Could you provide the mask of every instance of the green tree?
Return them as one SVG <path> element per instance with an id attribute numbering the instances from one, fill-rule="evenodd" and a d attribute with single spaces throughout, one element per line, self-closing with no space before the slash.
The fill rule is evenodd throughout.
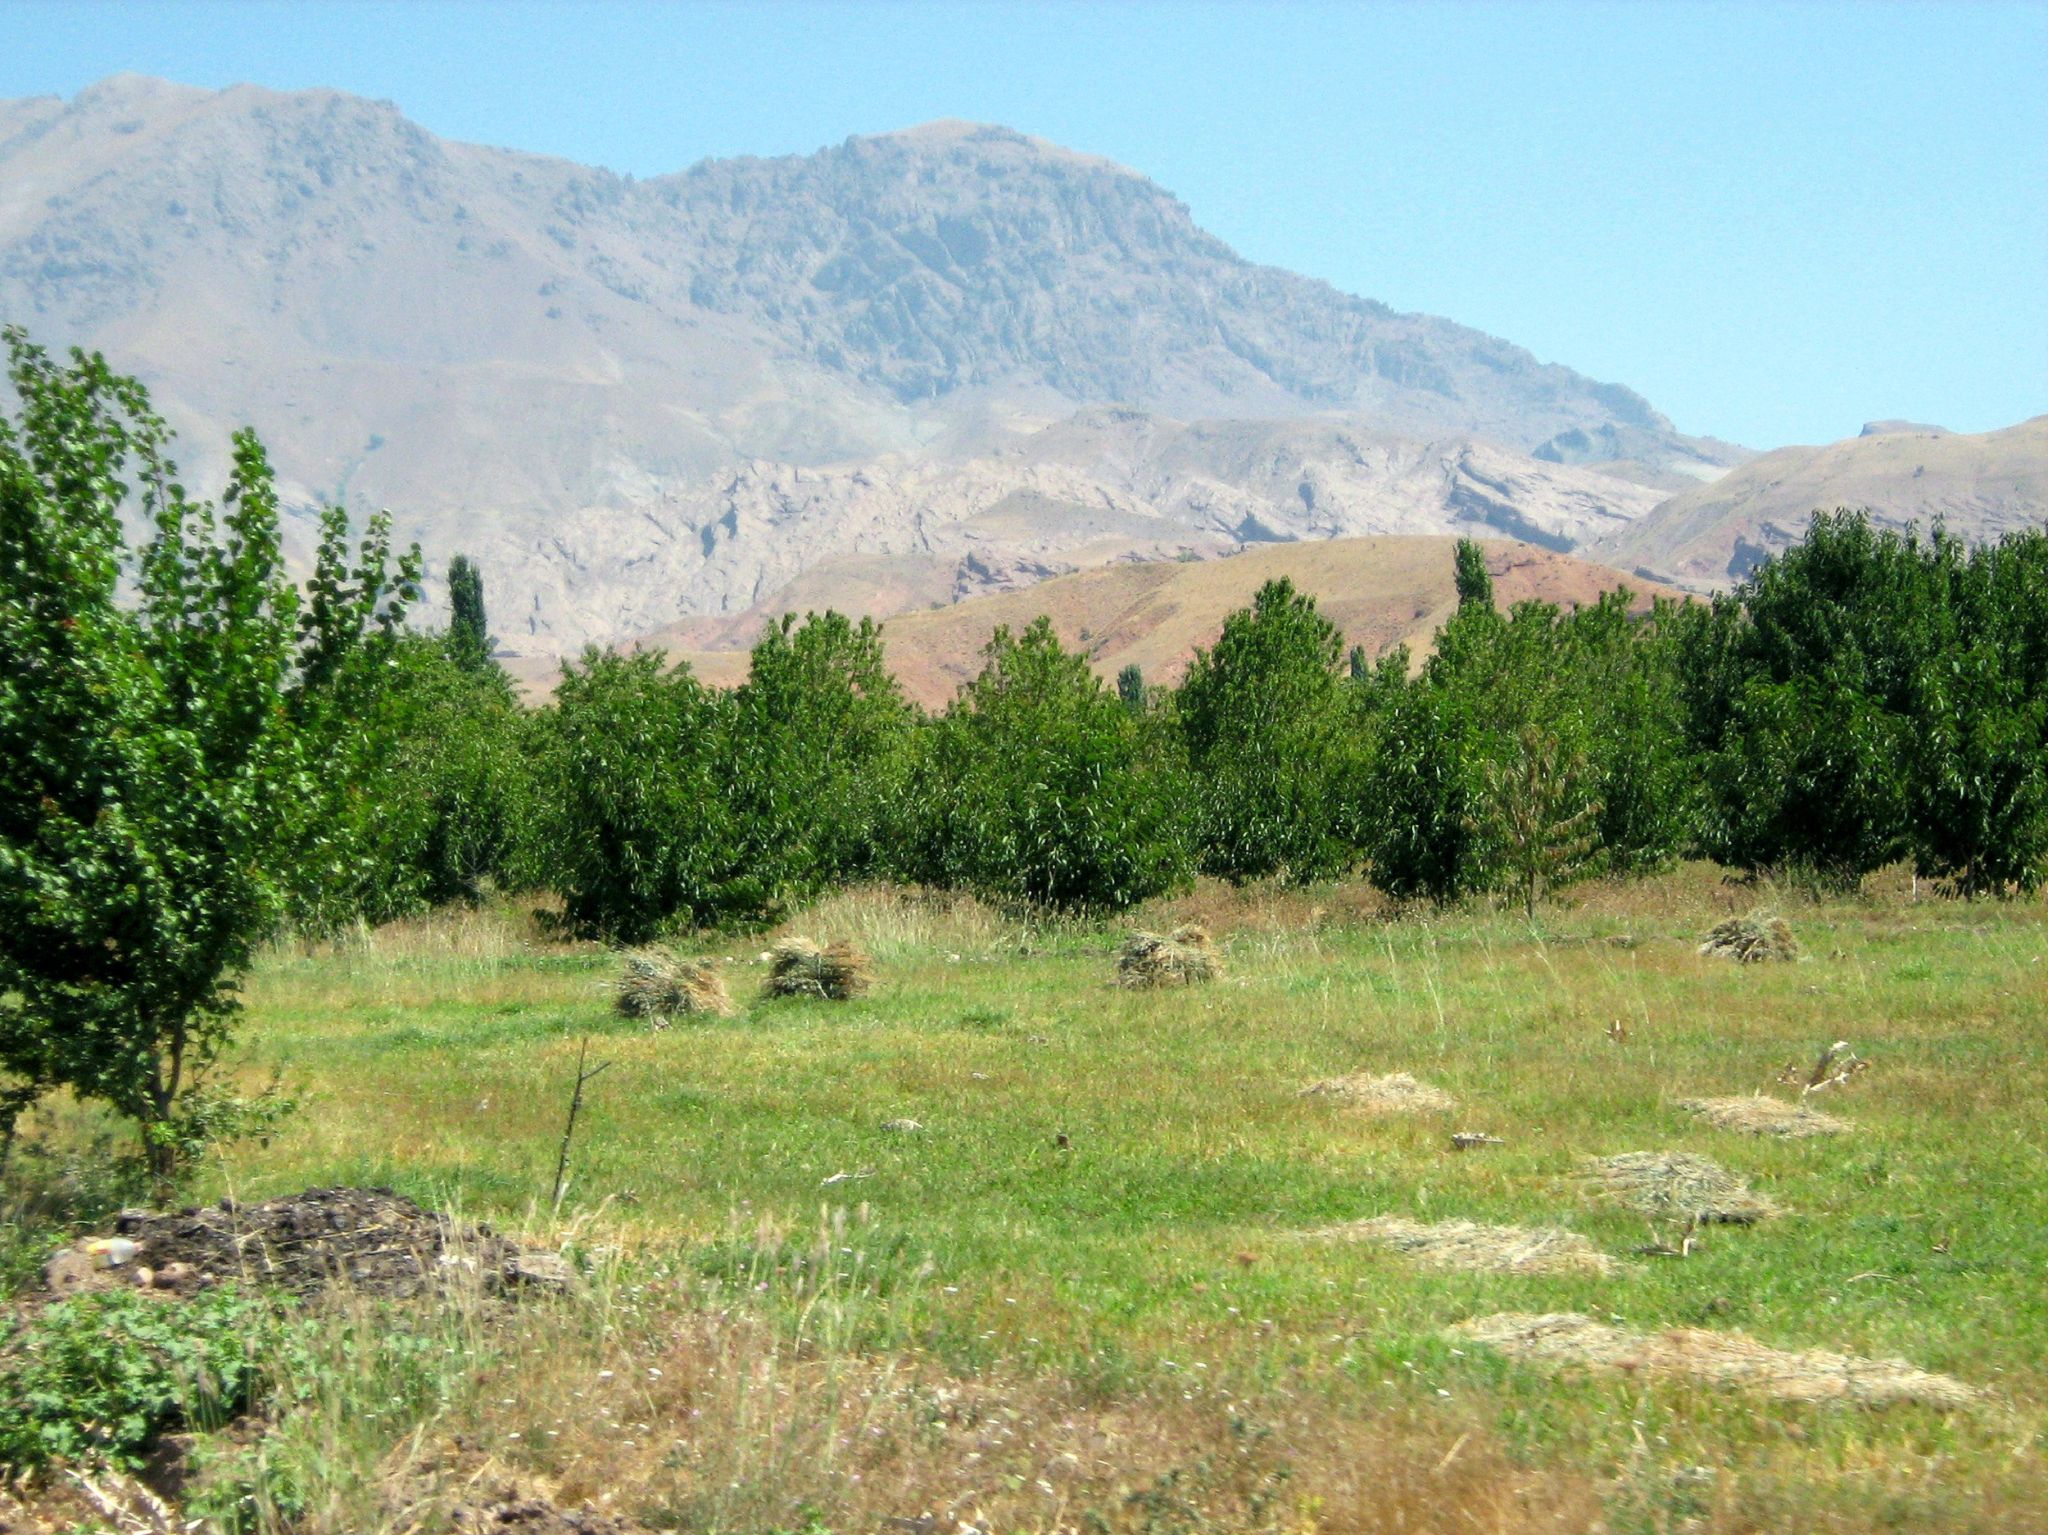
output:
<path id="1" fill-rule="evenodd" d="M 725 705 L 680 665 L 671 670 L 659 651 L 624 656 L 591 648 L 579 664 L 566 665 L 552 705 L 536 722 L 532 799 L 520 850 L 520 867 L 527 882 L 559 892 L 569 924 L 578 932 L 625 942 L 643 942 L 676 923 L 707 927 L 733 914 L 736 840 L 721 758 Z"/>
<path id="2" fill-rule="evenodd" d="M 417 545 L 393 559 L 389 513 L 374 513 L 354 548 L 346 511 L 330 507 L 320 513 L 321 534 L 298 618 L 297 676 L 287 695 L 288 711 L 307 767 L 299 792 L 293 797 L 288 918 L 302 930 L 331 931 L 357 920 L 383 920 L 410 908 L 385 882 L 391 870 L 391 841 L 398 828 L 386 801 L 407 718 L 398 660 L 405 638 L 404 619 L 418 588 L 421 564 Z"/>
<path id="3" fill-rule="evenodd" d="M 2034 529 L 1970 551 L 1939 528 L 1924 554 L 1939 599 L 1932 615 L 1933 633 L 1917 659 L 1911 698 L 1910 846 L 1919 873 L 1958 895 L 2006 894 L 2036 890 L 2048 871 L 2048 536 Z"/>
<path id="4" fill-rule="evenodd" d="M 12 328 L 4 334 L 18 415 L 0 423 L 0 777 L 0 1056 L 15 1104 L 56 1086 L 107 1104 L 138 1124 L 151 1171 L 167 1180 L 200 1122 L 220 1123 L 220 1106 L 206 1099 L 206 1073 L 230 1038 L 239 978 L 284 905 L 313 766 L 294 720 L 294 700 L 351 664 L 338 627 L 301 629 L 302 605 L 283 571 L 273 477 L 260 442 L 248 431 L 235 435 L 231 475 L 219 508 L 188 497 L 167 454 L 168 435 L 140 386 L 83 352 L 60 364 Z M 133 508 L 154 532 L 131 558 L 121 518 Z"/>
<path id="5" fill-rule="evenodd" d="M 1093 673 L 1085 656 L 1066 652 L 1043 617 L 1017 636 L 1000 627 L 984 650 L 985 666 L 942 717 L 920 732 L 901 803 L 899 839 L 908 878 L 1058 909 L 1119 910 L 1172 888 L 1186 878 L 1188 858 L 1181 816 L 1185 785 L 1162 728 L 1133 716 Z"/>
<path id="6" fill-rule="evenodd" d="M 1214 648 L 1197 654 L 1177 695 L 1177 711 L 1196 788 L 1198 846 L 1203 870 L 1236 880 L 1279 873 L 1298 880 L 1332 877 L 1357 861 L 1363 748 L 1340 678 L 1343 649 L 1340 631 L 1317 611 L 1314 601 L 1284 578 L 1263 585 L 1249 608 L 1230 615 Z"/>
<path id="7" fill-rule="evenodd" d="M 479 567 L 464 554 L 456 554 L 446 573 L 451 606 L 451 618 L 446 640 L 448 653 L 458 666 L 468 672 L 482 672 L 493 667 L 494 641 L 489 637 L 482 577 Z"/>
<path id="8" fill-rule="evenodd" d="M 800 626 L 791 614 L 770 626 L 752 652 L 748 681 L 731 698 L 725 755 L 741 867 L 761 916 L 774 917 L 824 887 L 874 874 L 879 866 L 879 824 L 901 773 L 911 713 L 884 662 L 880 629 L 868 618 L 855 624 L 837 612 L 807 615 Z"/>
<path id="9" fill-rule="evenodd" d="M 1527 920 L 1534 921 L 1536 906 L 1545 893 L 1589 874 L 1597 864 L 1599 851 L 1598 819 L 1602 806 L 1589 793 L 1590 772 L 1583 755 L 1568 750 L 1556 733 L 1532 721 L 1521 728 L 1512 757 L 1482 763 L 1473 830 L 1491 852 L 1497 883 L 1520 898 Z"/>
<path id="10" fill-rule="evenodd" d="M 1143 713 L 1146 707 L 1146 689 L 1142 670 L 1137 663 L 1130 663 L 1123 667 L 1118 674 L 1116 686 L 1119 699 L 1127 709 L 1134 713 Z"/>
<path id="11" fill-rule="evenodd" d="M 1861 512 L 1816 513 L 1803 542 L 1761 565 L 1739 589 L 1710 638 L 1720 646 L 1690 663 L 1708 796 L 1702 830 L 1705 849 L 1719 860 L 1747 869 L 1802 869 L 1843 887 L 1904 854 L 1909 846 L 1915 701 L 1928 657 L 1947 653 L 1940 635 L 1947 599 L 1914 537 L 1875 529 Z"/>
<path id="12" fill-rule="evenodd" d="M 366 915 L 377 919 L 454 901 L 477 902 L 488 880 L 503 886 L 519 883 L 513 868 L 518 826 L 531 805 L 526 739 L 533 728 L 503 671 L 494 665 L 478 673 L 462 668 L 438 639 L 418 635 L 402 643 L 394 659 L 390 694 L 393 746 L 382 762 L 373 796 L 378 808 Z"/>
<path id="13" fill-rule="evenodd" d="M 1494 600 L 1493 586 L 1482 546 L 1473 540 L 1461 539 L 1456 544 L 1454 558 L 1455 589 L 1460 607 L 1482 606 L 1491 607 Z"/>

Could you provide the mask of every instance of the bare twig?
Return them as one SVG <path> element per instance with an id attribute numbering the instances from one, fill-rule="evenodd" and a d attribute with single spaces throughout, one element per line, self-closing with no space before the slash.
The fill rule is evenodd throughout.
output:
<path id="1" fill-rule="evenodd" d="M 551 1208 L 558 1213 L 566 1189 L 569 1161 L 576 1121 L 580 1111 L 585 1086 L 610 1067 L 611 1061 L 586 1070 L 588 1040 L 586 1035 L 580 1042 L 577 1073 L 560 1150 L 551 1199 Z"/>

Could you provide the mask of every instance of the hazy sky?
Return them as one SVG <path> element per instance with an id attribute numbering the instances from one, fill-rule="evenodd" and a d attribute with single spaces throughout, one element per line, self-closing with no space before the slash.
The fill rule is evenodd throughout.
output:
<path id="1" fill-rule="evenodd" d="M 106 74 L 131 69 L 201 85 L 330 86 L 392 101 L 433 132 L 653 174 L 711 155 L 787 153 L 944 116 L 998 122 L 1132 165 L 1186 200 L 1198 221 L 1242 252 L 1398 306 L 1446 315 L 1645 394 L 1683 429 L 1765 446 L 1849 436 L 1868 418 L 1900 416 L 1979 431 L 2048 411 L 2048 3 L 1338 5 L 654 4 L 53 4 L 0 0 L 0 96 L 72 92 Z"/>

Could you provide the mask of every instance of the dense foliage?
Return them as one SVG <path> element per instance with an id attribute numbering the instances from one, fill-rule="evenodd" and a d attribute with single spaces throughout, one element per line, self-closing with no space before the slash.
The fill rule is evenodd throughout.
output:
<path id="1" fill-rule="evenodd" d="M 1459 604 L 1423 663 L 1351 649 L 1309 596 L 1278 580 L 1232 617 L 1177 688 L 1150 686 L 1134 665 L 1109 686 L 1042 621 L 990 641 L 981 673 L 937 716 L 907 705 L 887 668 L 880 629 L 829 613 L 770 625 L 741 687 L 721 693 L 656 653 L 587 652 L 542 707 L 524 707 L 490 653 L 480 570 L 461 557 L 449 567 L 453 622 L 440 637 L 407 629 L 419 555 L 394 553 L 381 516 L 354 542 L 344 513 L 328 510 L 304 593 L 284 576 L 271 469 L 256 438 L 241 433 L 219 508 L 187 497 L 142 390 L 90 356 L 58 362 L 9 332 L 15 416 L 0 420 L 0 1141 L 19 1109 L 53 1087 L 101 1100 L 137 1121 L 158 1172 L 236 1116 L 203 1082 L 228 1033 L 238 973 L 281 925 L 319 932 L 518 885 L 553 891 L 572 929 L 631 943 L 677 928 L 767 923 L 846 881 L 893 878 L 1070 911 L 1114 911 L 1176 887 L 1198 869 L 1229 879 L 1365 877 L 1396 898 L 1448 902 L 1493 891 L 1533 914 L 1548 892 L 1593 874 L 1634 875 L 1686 855 L 1843 886 L 1899 858 L 1959 896 L 2033 891 L 2048 871 L 2048 536 L 2032 531 L 1983 548 L 1882 530 L 1852 511 L 1817 515 L 1806 540 L 1714 602 L 1497 607 L 1484 549 L 1463 541 L 1451 557 Z"/>

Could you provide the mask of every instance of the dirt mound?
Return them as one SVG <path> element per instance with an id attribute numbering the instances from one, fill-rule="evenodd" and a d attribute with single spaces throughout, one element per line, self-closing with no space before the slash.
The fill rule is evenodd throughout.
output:
<path id="1" fill-rule="evenodd" d="M 1747 1134 L 1802 1138 L 1849 1133 L 1855 1128 L 1851 1123 L 1807 1106 L 1757 1094 L 1737 1097 L 1680 1100 L 1678 1107 L 1705 1120 L 1711 1126 Z"/>
<path id="2" fill-rule="evenodd" d="M 1750 1189 L 1746 1182 L 1708 1159 L 1686 1152 L 1635 1152 L 1591 1160 L 1587 1168 L 1598 1192 L 1651 1216 L 1704 1223 L 1749 1224 L 1779 1213 L 1776 1203 Z"/>
<path id="3" fill-rule="evenodd" d="M 261 1284 L 304 1295 L 337 1286 L 381 1297 L 407 1298 L 458 1275 L 475 1276 L 491 1292 L 530 1288 L 561 1290 L 574 1285 L 574 1270 L 555 1253 L 525 1248 L 481 1226 L 464 1226 L 387 1189 L 326 1188 L 248 1206 L 231 1201 L 169 1213 L 130 1209 L 117 1216 L 112 1237 L 89 1241 L 55 1255 L 44 1270 L 50 1289 L 61 1292 L 130 1283 L 188 1290 L 230 1280 Z"/>
<path id="4" fill-rule="evenodd" d="M 1389 1215 L 1328 1228 L 1317 1235 L 1361 1240 L 1393 1249 L 1431 1267 L 1481 1272 L 1545 1274 L 1611 1274 L 1614 1261 L 1593 1247 L 1582 1235 L 1554 1227 L 1530 1228 L 1483 1224 L 1460 1220 L 1427 1224 Z"/>
<path id="5" fill-rule="evenodd" d="M 1579 1314 L 1508 1313 L 1468 1320 L 1445 1330 L 1448 1337 L 1483 1344 L 1510 1357 L 1556 1368 L 1576 1366 L 1625 1372 L 1684 1375 L 1785 1400 L 1819 1402 L 1840 1401 L 1873 1407 L 1908 1402 L 1948 1409 L 1966 1406 L 1980 1398 L 1977 1390 L 1953 1378 L 1923 1371 L 1900 1359 L 1879 1360 L 1818 1350 L 1799 1352 L 1774 1349 L 1740 1334 L 1686 1328 L 1648 1335 L 1606 1325 Z"/>
<path id="6" fill-rule="evenodd" d="M 1374 1114 L 1446 1112 L 1457 1107 L 1457 1099 L 1443 1091 L 1404 1072 L 1381 1076 L 1364 1073 L 1318 1081 L 1303 1089 L 1302 1096 L 1329 1096 Z"/>
<path id="7" fill-rule="evenodd" d="M 1175 928 L 1168 936 L 1142 931 L 1131 934 L 1119 948 L 1116 969 L 1117 984 L 1125 987 L 1138 988 L 1191 984 L 1215 980 L 1223 973 L 1220 959 L 1213 953 L 1207 929 L 1191 922 Z"/>
<path id="8" fill-rule="evenodd" d="M 505 1532 L 509 1535 L 639 1535 L 644 1526 L 586 1510 L 563 1510 L 543 1497 L 508 1497 L 496 1501 L 460 1504 L 449 1512 L 451 1526 L 461 1532 Z"/>

